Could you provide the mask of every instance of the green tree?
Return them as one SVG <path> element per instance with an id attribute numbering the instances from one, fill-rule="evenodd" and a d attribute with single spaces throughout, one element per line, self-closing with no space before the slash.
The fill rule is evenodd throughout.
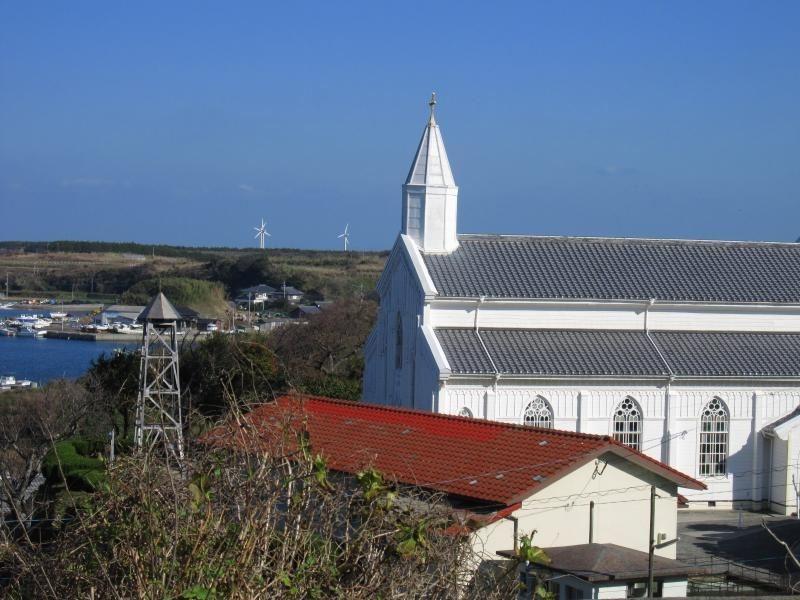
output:
<path id="1" fill-rule="evenodd" d="M 138 387 L 140 352 L 136 351 L 115 352 L 110 355 L 104 353 L 93 361 L 88 371 L 81 380 L 95 398 L 99 407 L 107 414 L 117 433 L 125 440 L 131 433 L 133 414 L 138 393 Z"/>
<path id="2" fill-rule="evenodd" d="M 352 299 L 338 301 L 318 314 L 311 317 L 305 325 L 281 327 L 269 334 L 268 343 L 284 366 L 288 385 L 300 391 L 339 398 L 356 400 L 360 398 L 364 364 L 363 347 L 376 318 L 377 306 L 373 301 Z"/>
<path id="3" fill-rule="evenodd" d="M 213 334 L 183 352 L 180 359 L 181 379 L 185 389 L 191 396 L 193 406 L 206 415 L 222 414 L 233 398 L 242 403 L 247 403 L 272 397 L 273 392 L 282 390 L 283 380 L 275 353 L 267 346 L 265 336 L 255 333 L 233 335 Z"/>

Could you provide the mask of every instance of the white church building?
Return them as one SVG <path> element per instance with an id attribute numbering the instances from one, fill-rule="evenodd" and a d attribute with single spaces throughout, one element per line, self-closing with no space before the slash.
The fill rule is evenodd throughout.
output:
<path id="1" fill-rule="evenodd" d="M 366 401 L 502 422 L 609 435 L 706 483 L 708 491 L 683 490 L 690 506 L 764 508 L 787 514 L 796 511 L 800 472 L 800 244 L 790 243 L 486 235 L 457 233 L 458 191 L 434 114 L 435 100 L 402 191 L 402 228 L 378 285 L 380 304 L 379 319 L 365 347 L 364 397 Z"/>

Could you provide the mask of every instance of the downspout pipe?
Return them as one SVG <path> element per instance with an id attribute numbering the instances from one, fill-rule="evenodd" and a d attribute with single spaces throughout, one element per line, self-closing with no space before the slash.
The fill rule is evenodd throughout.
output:
<path id="1" fill-rule="evenodd" d="M 478 298 L 476 305 L 474 321 L 474 331 L 477 333 L 479 330 L 479 313 L 481 305 L 484 303 L 486 298 L 484 294 Z"/>
<path id="2" fill-rule="evenodd" d="M 653 338 L 651 337 L 649 327 L 649 309 L 656 304 L 656 298 L 651 298 L 645 306 L 644 317 L 644 332 L 648 340 L 657 353 L 659 357 L 669 373 L 667 384 L 673 381 L 676 378 L 674 372 L 658 346 Z"/>
<path id="3" fill-rule="evenodd" d="M 649 327 L 649 309 L 654 306 L 656 302 L 656 298 L 651 298 L 645 306 L 644 317 L 644 330 L 646 337 L 651 345 L 655 350 L 668 372 L 664 394 L 664 436 L 663 440 L 665 444 L 662 448 L 662 458 L 668 465 L 672 444 L 670 438 L 671 432 L 669 428 L 670 412 L 669 402 L 671 390 L 671 384 L 675 378 L 674 372 L 655 341 L 650 334 Z"/>
<path id="4" fill-rule="evenodd" d="M 479 314 L 480 307 L 485 301 L 486 297 L 482 295 L 478 299 L 476 305 L 474 323 L 474 331 L 487 358 L 494 372 L 494 379 L 493 386 L 495 393 L 497 390 L 497 385 L 500 378 L 500 374 L 498 369 L 486 347 L 486 346 L 480 335 Z"/>

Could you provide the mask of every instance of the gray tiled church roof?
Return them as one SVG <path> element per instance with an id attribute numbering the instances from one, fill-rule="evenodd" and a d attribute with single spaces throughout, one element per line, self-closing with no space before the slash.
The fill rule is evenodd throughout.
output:
<path id="1" fill-rule="evenodd" d="M 682 332 L 650 332 L 676 376 L 677 375 L 725 376 L 729 375 L 746 376 L 800 376 L 800 333 L 754 333 Z"/>
<path id="2" fill-rule="evenodd" d="M 672 301 L 800 303 L 800 243 L 724 242 L 606 238 L 571 238 L 520 236 L 459 235 L 459 249 L 449 254 L 429 254 L 422 256 L 440 297 L 473 297 L 563 299 L 647 300 L 653 298 Z"/>
<path id="3" fill-rule="evenodd" d="M 800 377 L 800 334 L 791 333 L 689 332 L 660 331 L 651 333 L 654 344 L 649 341 L 643 331 L 597 330 L 545 330 L 483 329 L 478 333 L 470 329 L 436 329 L 436 335 L 455 374 L 492 374 L 496 371 L 506 375 L 557 376 L 668 376 L 671 369 L 676 376 L 771 377 Z M 663 354 L 663 361 L 655 347 Z"/>

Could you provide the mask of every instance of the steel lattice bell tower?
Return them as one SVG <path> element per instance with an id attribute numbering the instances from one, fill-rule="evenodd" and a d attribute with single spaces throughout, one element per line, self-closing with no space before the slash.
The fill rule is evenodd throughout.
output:
<path id="1" fill-rule="evenodd" d="M 183 438 L 179 365 L 176 331 L 180 315 L 163 293 L 159 292 L 141 314 L 140 319 L 144 322 L 136 419 L 135 442 L 137 450 L 154 447 L 161 441 L 166 451 L 180 461 L 183 457 Z"/>

